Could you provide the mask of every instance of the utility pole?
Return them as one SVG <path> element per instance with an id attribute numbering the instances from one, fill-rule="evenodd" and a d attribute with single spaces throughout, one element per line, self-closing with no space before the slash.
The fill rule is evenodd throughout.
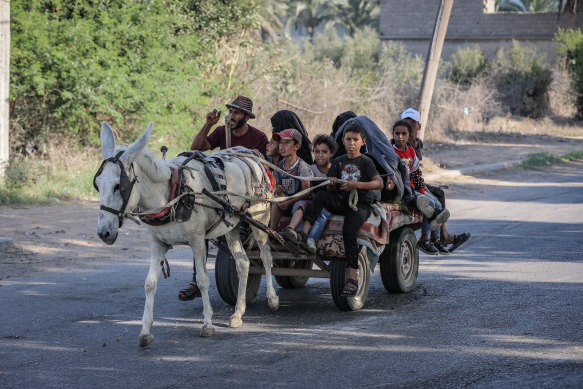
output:
<path id="1" fill-rule="evenodd" d="M 9 159 L 9 111 L 10 113 L 9 100 L 10 70 L 10 0 L 0 0 L 0 180 L 3 176 L 5 167 Z"/>
<path id="2" fill-rule="evenodd" d="M 442 0 L 437 15 L 433 35 L 426 60 L 425 69 L 419 96 L 420 103 L 419 108 L 422 126 L 418 134 L 419 139 L 423 139 L 424 133 L 426 127 L 438 69 L 439 63 L 449 21 L 454 0 Z"/>

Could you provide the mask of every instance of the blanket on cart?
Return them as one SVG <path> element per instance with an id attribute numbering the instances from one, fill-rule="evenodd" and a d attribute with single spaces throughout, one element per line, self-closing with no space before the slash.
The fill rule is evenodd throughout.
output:
<path id="1" fill-rule="evenodd" d="M 416 213 L 408 214 L 401 212 L 398 204 L 390 203 L 375 203 L 372 213 L 362 226 L 357 236 L 360 244 L 364 244 L 368 249 L 373 251 L 372 254 L 380 255 L 384 247 L 389 241 L 390 232 L 405 225 L 420 223 L 422 220 L 422 216 Z M 317 253 L 324 257 L 333 257 L 344 258 L 345 254 L 342 236 L 343 216 L 335 215 L 330 218 L 326 228 L 317 243 Z"/>

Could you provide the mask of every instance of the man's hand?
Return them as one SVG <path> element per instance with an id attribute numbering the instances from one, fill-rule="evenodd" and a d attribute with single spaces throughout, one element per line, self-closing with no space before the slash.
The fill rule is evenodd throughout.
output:
<path id="1" fill-rule="evenodd" d="M 280 184 L 277 184 L 276 186 L 275 193 L 277 196 L 281 196 L 284 192 L 284 186 Z"/>
<path id="2" fill-rule="evenodd" d="M 339 189 L 344 190 L 349 192 L 357 188 L 358 181 L 347 181 L 339 187 L 341 188 Z"/>
<path id="3" fill-rule="evenodd" d="M 395 187 L 395 182 L 390 178 L 392 177 L 387 177 L 387 184 L 386 182 L 385 188 L 390 191 L 391 190 Z"/>
<path id="4" fill-rule="evenodd" d="M 208 113 L 206 117 L 206 126 L 209 128 L 215 125 L 219 120 L 221 114 L 219 110 L 214 109 L 213 111 Z"/>

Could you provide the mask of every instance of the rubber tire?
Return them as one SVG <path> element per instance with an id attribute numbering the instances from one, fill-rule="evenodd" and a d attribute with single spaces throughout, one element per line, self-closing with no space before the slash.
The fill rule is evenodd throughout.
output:
<path id="1" fill-rule="evenodd" d="M 347 311 L 353 311 L 361 309 L 365 304 L 370 288 L 370 264 L 367 256 L 365 247 L 361 247 L 358 258 L 359 266 L 359 288 L 356 295 L 351 297 L 343 296 L 342 291 L 346 283 L 347 275 L 347 261 L 344 259 L 335 259 L 330 262 L 330 285 L 332 297 L 335 304 L 340 310 Z"/>
<path id="2" fill-rule="evenodd" d="M 380 266 L 381 279 L 386 290 L 393 293 L 406 293 L 412 291 L 416 286 L 419 264 L 419 254 L 416 247 L 417 241 L 414 231 L 408 227 L 403 227 L 391 232 L 389 246 L 381 255 Z"/>
<path id="3" fill-rule="evenodd" d="M 278 276 L 274 276 L 276 281 L 282 288 L 291 289 L 296 289 L 304 287 L 309 280 L 308 276 L 304 277 L 298 276 Z M 300 269 L 312 269 L 312 261 L 301 261 L 297 261 L 297 262 L 293 268 Z"/>
<path id="4" fill-rule="evenodd" d="M 238 277 L 234 260 L 230 252 L 226 252 L 219 248 L 217 254 L 215 265 L 215 279 L 218 291 L 223 301 L 230 305 L 234 306 L 236 304 L 238 292 Z M 256 297 L 261 283 L 261 274 L 249 274 L 246 289 L 246 302 L 248 303 Z"/>

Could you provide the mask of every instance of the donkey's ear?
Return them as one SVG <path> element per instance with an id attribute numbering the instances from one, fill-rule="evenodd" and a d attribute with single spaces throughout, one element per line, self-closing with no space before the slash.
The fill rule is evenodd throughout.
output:
<path id="1" fill-rule="evenodd" d="M 114 156 L 115 146 L 115 138 L 114 133 L 112 129 L 107 122 L 103 121 L 102 124 L 101 134 L 102 154 L 105 160 Z"/>
<path id="2" fill-rule="evenodd" d="M 123 163 L 129 162 L 133 162 L 136 157 L 147 145 L 149 141 L 153 126 L 153 122 L 151 122 L 148 127 L 144 134 L 136 141 L 130 145 L 122 155 L 120 159 Z"/>

